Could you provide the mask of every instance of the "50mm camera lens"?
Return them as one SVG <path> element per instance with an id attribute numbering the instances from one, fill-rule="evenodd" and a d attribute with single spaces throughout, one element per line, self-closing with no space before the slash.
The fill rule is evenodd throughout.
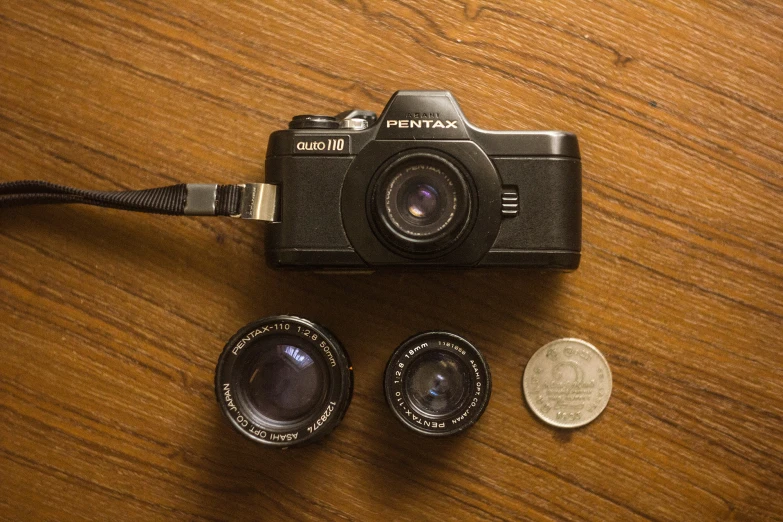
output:
<path id="1" fill-rule="evenodd" d="M 343 417 L 350 403 L 353 383 L 352 369 L 347 354 L 338 341 L 324 328 L 308 320 L 291 316 L 273 316 L 248 324 L 237 332 L 226 345 L 218 361 L 215 380 L 215 391 L 221 410 L 235 429 L 252 440 L 269 446 L 286 447 L 300 445 L 321 439 L 334 429 Z"/>
<path id="2" fill-rule="evenodd" d="M 491 393 L 491 378 L 488 365 L 477 348 L 465 339 L 453 333 L 442 331 L 431 331 L 419 334 L 408 339 L 395 350 L 387 365 L 384 378 L 384 389 L 387 402 L 394 415 L 407 427 L 423 435 L 444 436 L 460 433 L 474 424 L 486 409 Z"/>

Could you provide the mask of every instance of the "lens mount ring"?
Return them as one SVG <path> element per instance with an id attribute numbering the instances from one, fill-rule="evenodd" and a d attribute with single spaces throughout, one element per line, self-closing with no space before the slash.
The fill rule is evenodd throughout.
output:
<path id="1" fill-rule="evenodd" d="M 226 344 L 219 358 L 215 375 L 215 393 L 221 411 L 235 429 L 255 442 L 274 447 L 293 447 L 316 441 L 327 435 L 340 423 L 351 401 L 353 384 L 352 368 L 347 354 L 335 337 L 320 325 L 299 317 L 282 315 L 268 317 L 248 324 L 239 330 Z M 303 388 L 295 372 L 306 371 L 309 388 Z M 293 413 L 287 416 L 279 414 L 289 407 Z M 247 369 L 253 365 L 258 366 L 252 372 Z"/>
<path id="2" fill-rule="evenodd" d="M 394 415 L 407 427 L 420 434 L 431 436 L 447 436 L 462 432 L 477 422 L 487 407 L 491 393 L 491 376 L 487 362 L 475 346 L 461 336 L 445 331 L 428 331 L 414 336 L 406 340 L 395 350 L 387 364 L 384 376 L 384 391 L 387 402 Z M 458 398 L 452 406 L 445 409 L 428 411 L 412 393 L 411 379 L 415 377 L 414 372 L 427 372 L 434 368 L 453 368 L 454 363 L 461 365 L 460 371 L 465 375 L 464 384 L 460 383 L 457 388 L 465 387 L 465 392 L 458 391 L 454 396 Z M 430 380 L 440 387 L 444 376 L 439 375 Z"/>

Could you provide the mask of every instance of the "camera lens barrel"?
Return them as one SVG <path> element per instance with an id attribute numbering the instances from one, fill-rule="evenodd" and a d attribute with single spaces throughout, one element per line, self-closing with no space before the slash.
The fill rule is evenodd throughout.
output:
<path id="1" fill-rule="evenodd" d="M 272 316 L 249 324 L 238 331 L 226 344 L 217 364 L 215 380 L 215 392 L 221 410 L 234 428 L 249 439 L 269 446 L 282 447 L 298 446 L 318 440 L 330 433 L 341 421 L 351 401 L 353 384 L 352 368 L 347 354 L 335 337 L 322 327 L 308 320 L 292 316 Z"/>
<path id="2" fill-rule="evenodd" d="M 403 254 L 417 256 L 441 255 L 456 246 L 468 231 L 475 204 L 470 183 L 456 160 L 443 153 L 427 149 L 417 149 L 403 152 L 388 160 L 376 174 L 368 205 L 371 215 L 371 220 L 379 233 L 379 238 L 391 248 Z"/>
<path id="3" fill-rule="evenodd" d="M 465 339 L 453 333 L 442 331 L 430 331 L 413 336 L 401 344 L 393 353 L 386 367 L 384 379 L 384 389 L 387 402 L 394 415 L 407 427 L 423 435 L 444 436 L 460 433 L 474 424 L 486 409 L 491 393 L 491 377 L 488 365 L 477 348 Z"/>

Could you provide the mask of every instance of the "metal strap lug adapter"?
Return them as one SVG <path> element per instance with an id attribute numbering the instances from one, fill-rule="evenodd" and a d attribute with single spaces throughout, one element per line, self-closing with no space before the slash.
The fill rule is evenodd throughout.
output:
<path id="1" fill-rule="evenodd" d="M 242 190 L 239 213 L 231 216 L 236 218 L 274 222 L 279 221 L 279 210 L 277 189 L 277 185 L 262 183 L 248 183 L 238 185 Z"/>

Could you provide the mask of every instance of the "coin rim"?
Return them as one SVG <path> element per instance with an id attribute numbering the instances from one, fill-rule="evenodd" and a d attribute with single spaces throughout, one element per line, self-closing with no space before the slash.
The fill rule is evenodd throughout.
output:
<path id="1" fill-rule="evenodd" d="M 554 427 L 564 429 L 572 429 L 584 426 L 596 420 L 605 411 L 612 394 L 613 384 L 613 378 L 611 369 L 608 362 L 605 357 L 595 346 L 588 342 L 577 338 L 560 338 L 552 341 L 540 347 L 527 361 L 523 375 L 523 393 L 526 403 L 531 411 L 541 420 L 547 424 Z M 604 405 L 596 415 L 578 424 L 565 424 L 545 418 L 541 412 L 532 404 L 529 398 L 527 379 L 526 378 L 530 363 L 541 351 L 554 344 L 563 342 L 573 342 L 587 346 L 593 350 L 602 360 L 608 372 L 609 382 L 609 391 Z"/>

